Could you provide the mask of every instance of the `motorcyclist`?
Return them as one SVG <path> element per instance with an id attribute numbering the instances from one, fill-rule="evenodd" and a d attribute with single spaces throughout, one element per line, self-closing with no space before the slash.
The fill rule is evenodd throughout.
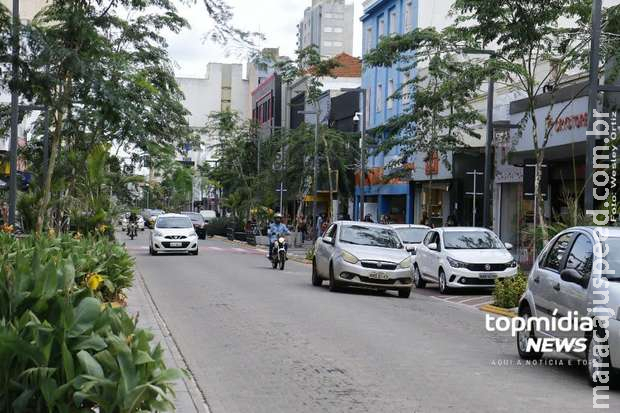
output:
<path id="1" fill-rule="evenodd" d="M 136 212 L 131 211 L 128 217 L 127 234 L 128 235 L 130 235 L 131 227 L 131 225 L 132 223 L 136 225 L 137 228 L 137 226 L 138 216 L 134 213 Z"/>
<path id="2" fill-rule="evenodd" d="M 269 246 L 269 259 L 272 259 L 273 248 L 274 244 L 277 239 L 278 235 L 286 235 L 290 234 L 290 233 L 286 225 L 282 223 L 282 216 L 279 212 L 274 215 L 274 222 L 270 224 L 268 231 L 269 241 L 270 241 Z M 285 245 L 286 250 L 288 245 Z"/>

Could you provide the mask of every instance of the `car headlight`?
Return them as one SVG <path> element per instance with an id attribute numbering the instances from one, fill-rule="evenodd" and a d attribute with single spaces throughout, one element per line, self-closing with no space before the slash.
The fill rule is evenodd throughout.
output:
<path id="1" fill-rule="evenodd" d="M 357 257 L 350 253 L 346 251 L 342 251 L 342 256 L 343 260 L 347 262 L 352 264 L 356 264 L 359 261 Z"/>
<path id="2" fill-rule="evenodd" d="M 518 265 L 517 261 L 514 259 L 508 263 L 507 266 L 513 268 L 517 267 Z"/>
<path id="3" fill-rule="evenodd" d="M 452 268 L 467 268 L 467 266 L 468 264 L 452 258 L 451 257 L 447 257 L 448 262 Z"/>
<path id="4" fill-rule="evenodd" d="M 406 269 L 411 268 L 412 262 L 412 261 L 411 257 L 408 257 L 399 263 L 399 268 Z"/>
<path id="5" fill-rule="evenodd" d="M 285 238 L 283 237 L 279 237 L 278 242 L 282 244 L 283 243 L 285 242 Z"/>
<path id="6" fill-rule="evenodd" d="M 157 231 L 154 231 L 154 236 L 157 237 L 162 237 L 163 235 L 163 233 L 159 231 L 155 230 Z"/>

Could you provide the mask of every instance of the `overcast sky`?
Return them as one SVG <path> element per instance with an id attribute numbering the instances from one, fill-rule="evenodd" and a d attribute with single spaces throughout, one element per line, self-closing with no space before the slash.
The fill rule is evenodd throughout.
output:
<path id="1" fill-rule="evenodd" d="M 303 10 L 311 4 L 311 0 L 226 0 L 233 8 L 235 26 L 243 30 L 261 31 L 267 38 L 261 43 L 261 47 L 280 47 L 280 53 L 294 57 L 294 52 L 296 45 L 296 26 L 303 16 Z M 166 36 L 169 44 L 169 52 L 172 58 L 177 64 L 176 72 L 178 76 L 197 77 L 204 77 L 207 63 L 212 62 L 242 62 L 246 60 L 242 57 L 232 54 L 228 56 L 224 47 L 204 40 L 204 36 L 211 27 L 209 18 L 202 0 L 196 0 L 196 4 L 190 7 L 182 5 L 181 1 L 177 1 L 181 15 L 189 21 L 191 28 L 185 30 L 179 34 L 170 34 Z M 362 10 L 362 0 L 347 0 L 347 3 L 355 3 L 355 23 L 354 54 L 360 56 L 361 42 L 357 37 L 361 29 L 361 24 L 359 20 Z"/>

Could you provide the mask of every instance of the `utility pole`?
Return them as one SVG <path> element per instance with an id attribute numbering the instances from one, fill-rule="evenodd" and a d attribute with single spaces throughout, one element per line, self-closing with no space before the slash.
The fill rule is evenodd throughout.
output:
<path id="1" fill-rule="evenodd" d="M 599 82 L 598 73 L 600 56 L 599 55 L 601 28 L 601 16 L 602 0 L 593 0 L 592 9 L 592 28 L 590 54 L 589 63 L 590 63 L 589 78 L 588 119 L 588 131 L 593 131 L 594 121 L 594 112 L 597 108 L 597 101 L 599 89 Z M 588 134 L 586 138 L 586 170 L 585 175 L 584 206 L 586 211 L 594 209 L 593 186 L 593 178 L 594 170 L 593 166 L 594 156 L 594 150 L 596 143 L 596 135 L 592 135 Z"/>
<path id="2" fill-rule="evenodd" d="M 360 141 L 360 208 L 359 221 L 364 220 L 365 189 L 366 162 L 365 155 L 365 139 L 366 117 L 366 89 L 360 89 L 362 100 L 361 110 Z"/>
<path id="3" fill-rule="evenodd" d="M 492 192 L 491 184 L 492 178 L 491 174 L 493 166 L 493 136 L 494 132 L 493 125 L 494 88 L 493 73 L 489 77 L 487 101 L 487 111 L 486 115 L 487 119 L 486 132 L 485 159 L 484 181 L 483 202 L 483 222 L 482 226 L 489 228 L 492 226 L 489 221 L 490 219 L 490 215 Z M 493 54 L 490 58 L 494 58 Z"/>
<path id="4" fill-rule="evenodd" d="M 314 192 L 312 209 L 313 213 L 313 222 L 316 223 L 317 221 L 317 216 L 318 212 L 317 208 L 318 188 L 318 151 L 319 129 L 319 112 L 319 104 L 317 100 L 315 103 L 315 124 L 314 147 L 313 172 L 313 186 Z"/>
<path id="5" fill-rule="evenodd" d="M 10 141 L 9 145 L 10 155 L 9 200 L 9 224 L 14 226 L 16 218 L 17 179 L 17 133 L 19 112 L 18 93 L 15 89 L 18 81 L 19 72 L 18 67 L 19 45 L 19 0 L 13 0 L 12 7 L 12 70 L 13 89 L 11 93 L 11 122 Z"/>

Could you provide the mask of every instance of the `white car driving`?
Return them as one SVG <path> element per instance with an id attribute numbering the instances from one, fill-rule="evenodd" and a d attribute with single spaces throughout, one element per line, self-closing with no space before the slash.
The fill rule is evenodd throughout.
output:
<path id="1" fill-rule="evenodd" d="M 518 268 L 517 263 L 509 251 L 513 245 L 502 243 L 495 233 L 485 228 L 465 227 L 444 227 L 430 230 L 421 245 L 417 247 L 414 265 L 414 282 L 417 288 L 424 288 L 427 281 L 439 283 L 439 289 L 442 294 L 447 294 L 451 289 L 468 288 L 493 288 L 497 279 L 512 277 L 516 275 Z"/>
<path id="2" fill-rule="evenodd" d="M 188 216 L 177 214 L 162 214 L 157 217 L 150 235 L 150 243 L 149 250 L 151 255 L 156 255 L 161 252 L 167 253 L 186 252 L 193 255 L 198 255 L 198 237 L 196 233 L 192 222 Z"/>

